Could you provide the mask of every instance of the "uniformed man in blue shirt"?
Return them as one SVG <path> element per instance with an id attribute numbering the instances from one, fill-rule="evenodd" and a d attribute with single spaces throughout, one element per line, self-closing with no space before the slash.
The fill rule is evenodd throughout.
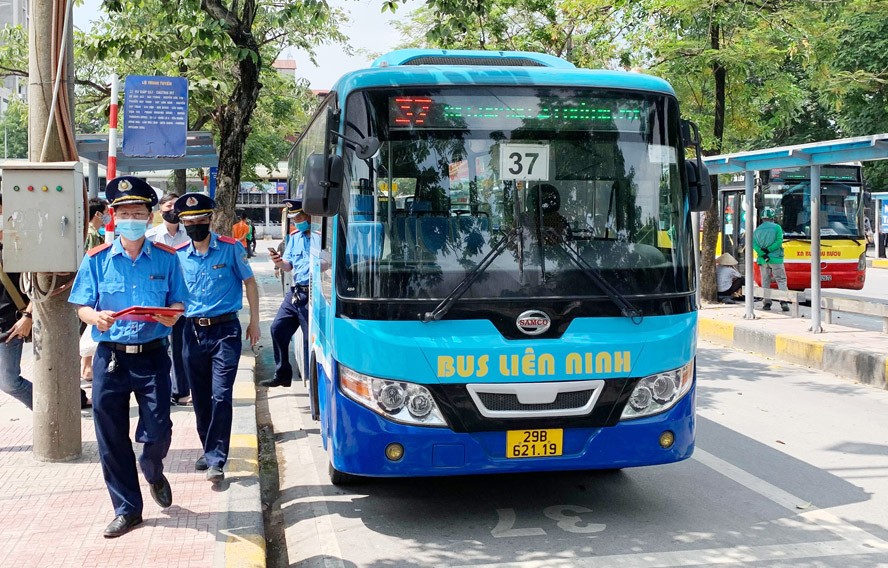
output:
<path id="1" fill-rule="evenodd" d="M 207 480 L 216 482 L 224 479 L 223 469 L 228 457 L 232 423 L 232 392 L 242 348 L 242 331 L 238 313 L 242 307 L 242 294 L 245 286 L 250 310 L 250 320 L 245 334 L 253 346 L 259 341 L 258 288 L 243 245 L 233 238 L 214 234 L 209 230 L 215 203 L 209 196 L 190 192 L 176 201 L 175 209 L 191 241 L 177 247 L 189 294 L 186 301 L 183 356 L 186 373 L 191 388 L 197 428 L 205 452 L 195 463 L 196 470 L 207 470 Z"/>
<path id="2" fill-rule="evenodd" d="M 146 240 L 145 233 L 151 223 L 152 211 L 158 196 L 147 183 L 135 177 L 121 176 L 108 182 L 106 194 L 116 216 L 117 240 L 91 249 L 81 264 L 72 287 L 69 302 L 76 305 L 81 320 L 94 326 L 93 339 L 99 343 L 93 360 L 93 414 L 101 464 L 116 516 L 103 532 L 106 538 L 119 537 L 141 523 L 143 504 L 129 430 L 130 395 L 134 393 L 140 410 L 135 440 L 144 444 L 139 464 L 155 501 L 164 509 L 172 504 L 172 490 L 163 472 L 163 462 L 171 443 L 170 397 L 170 359 L 167 353 L 168 335 L 179 314 L 147 315 L 141 320 L 114 316 L 117 312 L 134 306 L 183 309 L 187 291 L 177 256 L 173 248 Z"/>
<path id="3" fill-rule="evenodd" d="M 292 281 L 271 327 L 273 350 L 276 368 L 274 375 L 270 380 L 260 382 L 261 387 L 291 386 L 293 371 L 289 358 L 290 342 L 297 329 L 302 328 L 303 349 L 303 369 L 308 371 L 308 288 L 310 273 L 310 217 L 302 209 L 302 200 L 286 199 L 286 215 L 291 227 L 283 255 L 279 255 L 276 251 L 270 250 L 270 258 L 276 268 L 292 273 Z"/>

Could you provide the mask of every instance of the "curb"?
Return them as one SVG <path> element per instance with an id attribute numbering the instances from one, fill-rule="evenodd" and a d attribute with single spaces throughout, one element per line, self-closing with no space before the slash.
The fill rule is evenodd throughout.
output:
<path id="1" fill-rule="evenodd" d="M 233 389 L 233 423 L 226 477 L 226 491 L 227 499 L 226 516 L 220 528 L 213 565 L 218 568 L 238 567 L 249 568 L 264 568 L 266 564 L 266 545 L 263 520 L 259 477 L 258 438 L 256 419 L 256 389 L 254 381 L 256 357 L 246 342 L 240 359 Z"/>
<path id="2" fill-rule="evenodd" d="M 790 334 L 780 334 L 768 331 L 759 326 L 747 326 L 733 322 L 706 318 L 701 316 L 699 320 L 699 338 L 711 342 L 716 343 L 820 370 L 884 389 L 888 389 L 888 356 L 846 346 Z"/>
<path id="3" fill-rule="evenodd" d="M 888 259 L 867 259 L 867 266 L 871 268 L 875 268 L 888 269 Z"/>

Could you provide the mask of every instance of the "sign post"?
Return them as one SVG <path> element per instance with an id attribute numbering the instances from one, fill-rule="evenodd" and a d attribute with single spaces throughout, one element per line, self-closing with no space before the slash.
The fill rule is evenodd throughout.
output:
<path id="1" fill-rule="evenodd" d="M 186 79 L 178 77 L 146 76 L 127 76 L 125 83 L 123 152 L 127 156 L 150 157 L 181 157 L 186 155 L 188 116 L 188 88 Z"/>

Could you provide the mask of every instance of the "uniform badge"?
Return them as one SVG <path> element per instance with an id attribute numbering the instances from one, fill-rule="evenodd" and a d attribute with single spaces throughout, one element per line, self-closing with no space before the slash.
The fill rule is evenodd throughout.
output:
<path id="1" fill-rule="evenodd" d="M 119 181 L 118 188 L 120 191 L 124 192 L 128 191 L 131 187 L 131 183 L 125 180 L 124 180 L 120 182 Z"/>
<path id="2" fill-rule="evenodd" d="M 194 207 L 198 204 L 198 200 L 194 197 L 189 197 L 186 201 L 186 206 L 190 207 Z"/>

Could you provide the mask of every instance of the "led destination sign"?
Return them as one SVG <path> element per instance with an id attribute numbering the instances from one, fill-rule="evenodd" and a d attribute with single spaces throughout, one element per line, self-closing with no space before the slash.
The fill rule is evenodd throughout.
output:
<path id="1" fill-rule="evenodd" d="M 638 99 L 571 97 L 500 96 L 480 95 L 476 96 L 438 95 L 434 96 L 394 96 L 389 98 L 389 126 L 394 129 L 453 129 L 510 130 L 518 128 L 612 131 L 638 131 L 647 117 L 647 102 Z"/>

